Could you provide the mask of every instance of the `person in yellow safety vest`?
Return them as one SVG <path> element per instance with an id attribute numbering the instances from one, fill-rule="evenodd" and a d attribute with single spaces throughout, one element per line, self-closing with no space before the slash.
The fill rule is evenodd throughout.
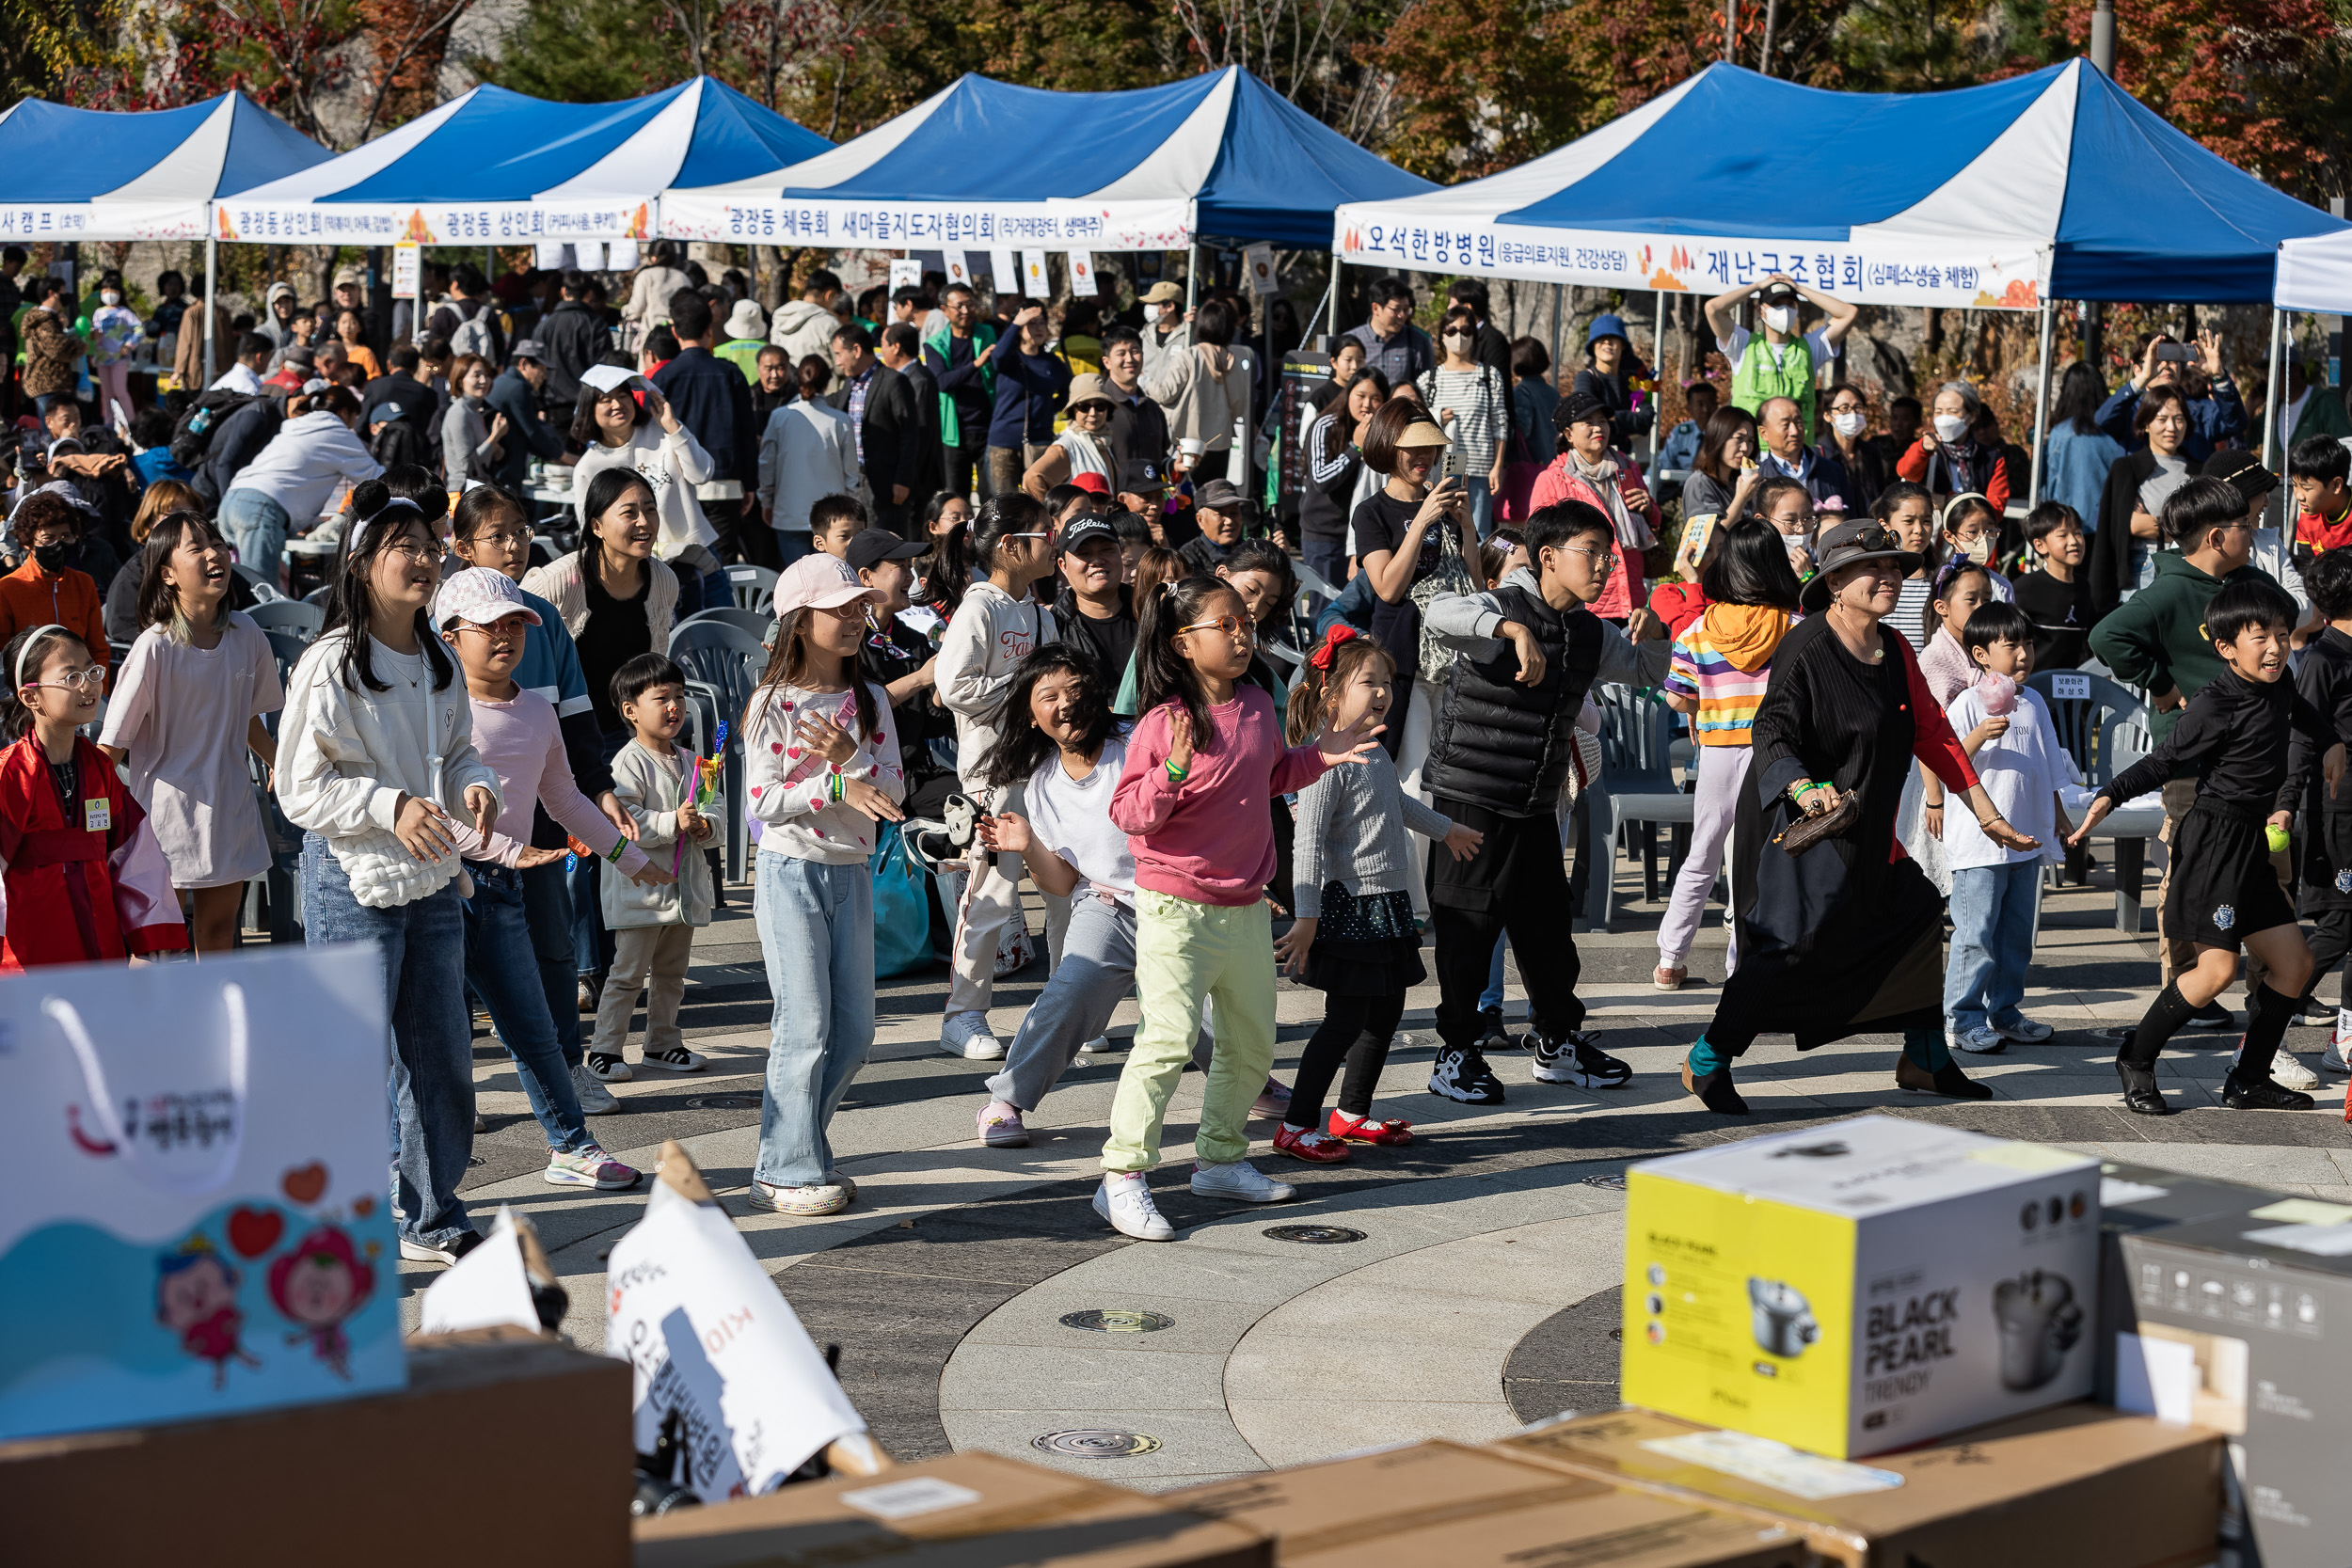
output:
<path id="1" fill-rule="evenodd" d="M 1793 399 L 1800 404 L 1803 432 L 1815 430 L 1817 384 L 1820 368 L 1838 355 L 1842 341 L 1859 315 L 1858 308 L 1776 273 L 1769 276 L 1760 287 L 1739 286 L 1708 301 L 1704 310 L 1720 350 L 1734 369 L 1730 403 L 1757 417 L 1765 401 L 1780 395 Z M 1733 310 L 1750 296 L 1761 305 L 1762 334 L 1755 334 L 1734 323 Z M 1825 312 L 1824 324 L 1801 337 L 1797 335 L 1801 302 L 1810 302 Z"/>

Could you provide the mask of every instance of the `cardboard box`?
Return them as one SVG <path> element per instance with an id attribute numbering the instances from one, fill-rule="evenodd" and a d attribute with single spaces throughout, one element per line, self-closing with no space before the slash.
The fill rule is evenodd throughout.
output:
<path id="1" fill-rule="evenodd" d="M 1265 1568 L 1273 1562 L 1271 1544 L 1262 1531 L 1124 1488 L 975 1450 L 894 1469 L 881 1476 L 794 1484 L 758 1497 L 636 1522 L 636 1568 L 812 1568 L 851 1563 L 887 1568 Z"/>
<path id="2" fill-rule="evenodd" d="M 2097 1161 L 2066 1151 L 1909 1120 L 1869 1116 L 1654 1160 L 1629 1170 L 1621 1387 L 1626 1402 L 1840 1457 L 1880 1452 L 2085 1396 L 2091 1388 L 2099 1221 Z"/>
<path id="3" fill-rule="evenodd" d="M 2143 1234 L 2209 1218 L 2243 1213 L 2286 1196 L 2245 1183 L 2181 1174 L 2129 1163 L 2106 1162 L 2101 1165 L 2101 1246 L 2098 1333 L 2095 1345 L 2093 1397 L 2105 1404 L 2116 1402 L 2116 1335 L 2135 1330 L 2133 1293 L 2123 1259 L 2122 1237 Z"/>
<path id="4" fill-rule="evenodd" d="M 167 1558 L 178 1568 L 237 1568 L 313 1562 L 343 1568 L 413 1568 L 421 1561 L 499 1563 L 501 1568 L 620 1568 L 628 1561 L 631 1375 L 628 1365 L 516 1328 L 408 1339 L 409 1386 L 403 1391 L 216 1419 L 20 1441 L 0 1449 L 0 1561 L 80 1568 L 148 1568 Z"/>
<path id="5" fill-rule="evenodd" d="M 1531 1563 L 1591 1568 L 1805 1568 L 1812 1555 L 1798 1532 L 1773 1521 L 1759 1521 L 1610 1485 L 1493 1449 L 1433 1441 L 1168 1493 L 1165 1499 L 1269 1531 L 1277 1537 L 1275 1560 L 1284 1568 L 1517 1568 Z"/>
<path id="6" fill-rule="evenodd" d="M 1736 1433 L 1630 1408 L 1553 1423 L 1504 1440 L 1502 1450 L 1548 1462 L 1580 1475 L 1788 1527 L 1831 1562 L 1858 1568 L 2201 1568 L 2214 1558 L 2220 1493 L 2221 1445 L 2216 1433 L 2073 1403 L 1862 1464 L 1810 1455 Z"/>
<path id="7" fill-rule="evenodd" d="M 2225 1521 L 2225 1539 L 2249 1531 L 2265 1568 L 2340 1568 L 2352 1555 L 2352 1490 L 2344 1480 L 2344 1455 L 2352 1449 L 2352 1207 L 2267 1195 L 2268 1200 L 2233 1214 L 2120 1237 L 2135 1325 L 2117 1336 L 2118 1402 L 2208 1424 L 2225 1434 L 2244 1518 Z"/>

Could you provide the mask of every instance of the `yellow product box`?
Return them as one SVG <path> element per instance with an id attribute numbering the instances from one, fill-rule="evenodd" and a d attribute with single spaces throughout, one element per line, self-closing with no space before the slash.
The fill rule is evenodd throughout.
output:
<path id="1" fill-rule="evenodd" d="M 1886 1451 L 2087 1396 L 2093 1375 L 2100 1221 L 2098 1161 L 2056 1148 L 1875 1115 L 1666 1157 L 1629 1170 L 1621 1386 L 1627 1402 L 1841 1458 Z"/>

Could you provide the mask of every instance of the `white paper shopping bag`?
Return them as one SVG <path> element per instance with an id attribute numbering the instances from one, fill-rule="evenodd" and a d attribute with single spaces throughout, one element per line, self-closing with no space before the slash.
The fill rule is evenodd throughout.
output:
<path id="1" fill-rule="evenodd" d="M 49 967 L 0 978 L 0 1439 L 208 1417 L 399 1387 L 406 1379 L 399 1334 L 396 1238 L 388 1209 L 387 1027 L 380 957 L 355 945 L 212 958 L 199 964 Z"/>

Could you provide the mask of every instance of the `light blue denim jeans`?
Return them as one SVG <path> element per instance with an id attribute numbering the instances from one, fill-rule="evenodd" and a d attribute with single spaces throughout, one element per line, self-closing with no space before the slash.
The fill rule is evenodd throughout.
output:
<path id="1" fill-rule="evenodd" d="M 2035 911 L 2042 863 L 2037 859 L 2016 864 L 1955 868 L 1949 907 L 1952 925 L 1944 1005 L 1947 1028 L 1958 1035 L 1990 1022 L 1997 1025 L 2016 1022 L 2031 956 Z"/>
<path id="2" fill-rule="evenodd" d="M 772 999 L 771 1032 L 754 1179 L 776 1187 L 821 1185 L 834 1167 L 826 1130 L 849 1085 L 867 1056 L 874 1035 L 875 1001 L 872 873 L 865 863 L 829 865 L 762 848 L 755 857 L 755 914 Z"/>
<path id="3" fill-rule="evenodd" d="M 304 927 L 307 945 L 360 941 L 375 943 L 383 959 L 391 1037 L 389 1093 L 395 1157 L 392 1172 L 393 1195 L 403 1235 L 428 1243 L 444 1243 L 474 1229 L 455 1189 L 469 1171 L 475 1104 L 469 1018 L 464 997 L 464 918 L 455 882 L 408 904 L 385 910 L 362 906 L 353 895 L 343 867 L 319 834 L 306 832 L 302 856 Z"/>
<path id="4" fill-rule="evenodd" d="M 473 896 L 465 901 L 465 976 L 492 1017 L 499 1037 L 516 1065 L 532 1112 L 553 1150 L 572 1154 L 592 1144 L 552 1021 L 532 943 L 522 873 L 501 865 L 472 865 Z"/>
<path id="5" fill-rule="evenodd" d="M 276 499 L 259 489 L 232 487 L 221 498 L 217 520 L 242 563 L 253 569 L 274 587 L 281 584 L 281 557 L 291 526 L 288 513 Z"/>
<path id="6" fill-rule="evenodd" d="M 1487 476 L 1482 475 L 1464 475 L 1462 481 L 1478 538 L 1483 541 L 1491 536 L 1497 525 L 1493 513 L 1494 499 Z"/>
<path id="7" fill-rule="evenodd" d="M 1505 997 L 1506 977 L 1505 973 L 1505 945 L 1508 940 L 1506 936 L 1497 940 L 1490 966 L 1487 986 L 1479 998 L 1478 1008 L 1482 1012 L 1500 1007 Z"/>

